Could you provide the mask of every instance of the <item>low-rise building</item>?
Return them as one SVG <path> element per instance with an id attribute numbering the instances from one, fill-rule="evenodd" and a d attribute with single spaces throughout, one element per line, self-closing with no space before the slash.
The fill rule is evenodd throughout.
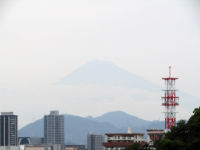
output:
<path id="1" fill-rule="evenodd" d="M 0 150 L 24 150 L 23 147 L 17 146 L 0 146 Z"/>
<path id="2" fill-rule="evenodd" d="M 61 144 L 45 144 L 41 145 L 26 145 L 24 146 L 24 150 L 61 150 Z"/>
<path id="3" fill-rule="evenodd" d="M 121 150 L 128 146 L 129 146 L 135 143 L 140 143 L 141 145 L 145 145 L 146 143 L 144 139 L 144 134 L 142 133 L 109 133 L 104 135 L 106 135 L 106 140 L 108 141 L 103 143 L 104 149 L 105 150 Z"/>
<path id="4" fill-rule="evenodd" d="M 24 149 L 25 150 L 53 150 L 52 146 L 50 145 L 26 145 Z"/>
<path id="5" fill-rule="evenodd" d="M 66 145 L 65 148 L 65 150 L 86 150 L 86 149 L 85 145 Z"/>
<path id="6" fill-rule="evenodd" d="M 44 138 L 42 137 L 18 137 L 18 144 L 21 145 L 40 145 L 44 143 Z"/>
<path id="7" fill-rule="evenodd" d="M 164 130 L 160 129 L 147 129 L 147 142 L 149 145 L 153 145 L 156 140 L 160 140 L 164 135 Z"/>

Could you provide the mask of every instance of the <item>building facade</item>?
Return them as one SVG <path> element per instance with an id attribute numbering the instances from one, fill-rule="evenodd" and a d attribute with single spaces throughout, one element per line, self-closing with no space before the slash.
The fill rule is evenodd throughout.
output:
<path id="1" fill-rule="evenodd" d="M 25 145 L 24 150 L 53 150 L 52 146 L 50 145 Z"/>
<path id="2" fill-rule="evenodd" d="M 147 142 L 150 146 L 153 145 L 156 140 L 160 140 L 164 135 L 164 130 L 160 129 L 147 129 Z"/>
<path id="3" fill-rule="evenodd" d="M 13 112 L 2 112 L 0 118 L 0 146 L 14 146 L 18 145 L 18 122 L 17 117 L 18 119 L 17 115 L 14 115 Z"/>
<path id="4" fill-rule="evenodd" d="M 59 144 L 61 145 L 61 149 L 64 150 L 64 117 L 63 115 L 59 115 L 59 112 L 57 111 L 51 111 L 49 115 L 45 115 L 44 118 L 44 142 L 47 144 Z"/>
<path id="5" fill-rule="evenodd" d="M 85 145 L 66 145 L 65 148 L 65 150 L 86 150 L 86 149 Z"/>
<path id="6" fill-rule="evenodd" d="M 103 135 L 89 134 L 88 135 L 88 146 L 87 144 L 88 150 L 103 150 L 103 145 L 102 145 L 104 141 L 104 136 Z"/>
<path id="7" fill-rule="evenodd" d="M 0 150 L 24 150 L 24 148 L 20 146 L 0 146 Z"/>
<path id="8" fill-rule="evenodd" d="M 145 145 L 146 143 L 144 139 L 144 134 L 142 133 L 115 133 L 111 134 L 105 134 L 106 136 L 106 142 L 103 143 L 104 149 L 105 150 L 122 150 L 126 147 L 131 145 L 135 143 L 138 143 L 142 145 Z"/>

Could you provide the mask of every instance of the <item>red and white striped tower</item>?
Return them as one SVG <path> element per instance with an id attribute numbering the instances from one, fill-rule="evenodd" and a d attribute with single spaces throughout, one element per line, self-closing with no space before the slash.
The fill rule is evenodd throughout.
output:
<path id="1" fill-rule="evenodd" d="M 162 78 L 165 82 L 165 87 L 164 91 L 165 95 L 162 98 L 162 105 L 165 106 L 165 130 L 168 131 L 172 128 L 170 127 L 176 126 L 176 113 L 177 113 L 175 108 L 176 108 L 177 105 L 179 105 L 179 97 L 176 96 L 175 81 L 179 78 L 171 77 L 171 65 L 169 68 L 169 76 L 170 77 Z"/>

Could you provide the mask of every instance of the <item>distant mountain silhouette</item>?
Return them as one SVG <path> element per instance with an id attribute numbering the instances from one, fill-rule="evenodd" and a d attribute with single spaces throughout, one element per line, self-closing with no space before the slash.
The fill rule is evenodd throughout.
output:
<path id="1" fill-rule="evenodd" d="M 141 89 L 140 95 L 145 97 L 140 99 L 137 95 L 133 98 L 150 102 L 156 100 L 148 95 L 143 94 L 142 90 L 151 91 L 148 93 L 152 93 L 158 96 L 157 102 L 161 104 L 160 95 L 161 88 L 154 84 L 144 79 L 125 70 L 118 67 L 110 62 L 98 61 L 94 61 L 86 64 L 74 71 L 57 82 L 57 84 L 72 85 L 78 86 L 79 85 L 97 85 L 110 87 L 115 86 L 130 88 Z M 120 111 L 115 112 L 110 112 L 103 115 L 95 118 L 90 116 L 86 118 L 70 115 L 65 115 L 65 142 L 69 144 L 86 144 L 87 134 L 90 132 L 97 134 L 101 134 L 117 132 L 121 132 L 126 133 L 128 127 L 132 127 L 133 132 L 140 132 L 145 133 L 146 129 L 157 128 L 164 129 L 164 122 L 158 121 L 147 121 Z M 43 137 L 43 119 L 40 119 L 26 126 L 19 130 L 19 136 L 26 136 Z M 199 103 L 199 99 L 179 91 L 178 96 L 180 96 L 180 103 L 181 107 L 191 112 Z M 148 112 L 144 110 L 144 113 L 148 113 Z M 180 119 L 185 119 L 184 117 Z"/>
<path id="2" fill-rule="evenodd" d="M 106 122 L 100 123 L 86 118 L 70 115 L 64 115 L 65 125 L 65 140 L 66 144 L 86 144 L 87 136 L 87 135 L 89 132 L 93 132 L 99 134 L 103 134 L 109 132 L 120 132 L 120 129 L 119 129 L 111 124 Z M 44 124 L 43 118 L 32 123 L 27 125 L 21 129 L 20 129 L 18 134 L 19 134 L 20 137 L 26 136 L 35 137 L 43 137 L 44 129 L 43 130 Z"/>
<path id="3" fill-rule="evenodd" d="M 32 123 L 29 124 L 25 126 L 21 129 L 19 130 L 18 135 L 18 136 L 22 137 L 22 136 L 26 137 L 24 136 L 29 137 L 43 137 L 44 132 L 43 128 L 44 124 L 43 118 L 38 120 L 37 120 Z"/>
<path id="4" fill-rule="evenodd" d="M 80 67 L 57 82 L 57 84 L 76 85 L 88 85 L 92 84 L 95 85 L 114 86 L 119 86 L 133 88 L 145 89 L 151 91 L 160 90 L 160 88 L 156 85 L 150 82 L 139 76 L 133 74 L 117 66 L 110 62 L 97 60 L 88 63 Z"/>
<path id="5" fill-rule="evenodd" d="M 144 91 L 144 94 L 141 93 L 138 97 L 138 95 L 134 95 L 136 99 L 149 100 L 147 101 L 152 101 L 156 100 L 152 98 L 145 94 L 145 90 L 157 95 L 160 94 L 161 90 L 161 85 L 159 86 L 139 76 L 129 72 L 117 66 L 111 62 L 105 61 L 95 60 L 97 61 L 92 61 L 78 68 L 74 71 L 67 75 L 57 82 L 57 84 L 72 85 L 98 85 L 108 87 L 115 87 L 113 86 L 139 89 Z M 188 112 L 192 112 L 194 108 L 200 105 L 200 99 L 189 94 L 180 91 L 180 93 L 178 90 L 177 94 L 180 98 L 180 105 Z M 160 77 L 160 81 L 161 79 L 163 77 Z M 163 84 L 164 86 L 164 81 Z"/>
<path id="6" fill-rule="evenodd" d="M 152 122 L 144 120 L 128 114 L 124 112 L 120 111 L 116 111 L 114 112 L 110 112 L 103 115 L 99 117 L 93 119 L 99 122 L 108 122 L 115 125 L 116 127 L 121 128 L 133 127 L 141 126 L 150 124 Z"/>
<path id="7" fill-rule="evenodd" d="M 88 117 L 91 119 L 100 122 L 107 122 L 121 129 L 121 131 L 126 132 L 128 127 L 131 127 L 133 132 L 140 132 L 145 133 L 146 131 L 146 129 L 158 128 L 159 129 L 164 129 L 164 122 L 162 121 L 148 121 L 137 117 L 126 113 L 121 111 L 116 111 L 112 112 L 106 113 L 101 116 L 94 118 Z"/>
<path id="8" fill-rule="evenodd" d="M 106 133 L 126 133 L 128 127 L 132 127 L 134 133 L 135 132 L 140 132 L 145 133 L 146 129 L 151 128 L 163 128 L 163 123 L 159 121 L 155 122 L 147 121 L 125 113 L 123 112 L 118 111 L 116 112 L 111 112 L 103 115 L 96 118 L 91 117 L 87 118 L 80 117 L 78 116 L 68 115 L 64 115 L 65 123 L 65 143 L 68 144 L 86 144 L 87 142 L 87 135 L 90 131 L 91 132 L 95 134 L 100 134 L 104 135 Z M 36 121 L 32 123 L 27 125 L 21 129 L 19 131 L 19 137 L 25 136 L 36 137 L 43 137 L 43 118 L 41 119 Z"/>

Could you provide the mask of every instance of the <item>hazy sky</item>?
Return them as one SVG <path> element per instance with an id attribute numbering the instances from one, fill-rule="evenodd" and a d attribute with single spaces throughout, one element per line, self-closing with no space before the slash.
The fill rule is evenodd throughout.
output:
<path id="1" fill-rule="evenodd" d="M 127 70 L 159 85 L 163 84 L 161 78 L 168 75 L 168 66 L 172 64 L 172 74 L 180 78 L 177 84 L 177 88 L 182 91 L 200 98 L 200 58 L 200 2 L 197 0 L 139 0 L 31 0 L 15 0 L 11 1 L 7 0 L 0 0 L 0 91 L 0 111 L 13 111 L 21 117 L 21 126 L 40 117 L 50 109 L 59 109 L 63 113 L 71 113 L 79 115 L 99 115 L 107 112 L 112 105 L 112 102 L 96 112 L 92 109 L 85 110 L 75 108 L 77 102 L 66 100 L 66 108 L 62 104 L 56 105 L 52 102 L 54 98 L 58 101 L 64 97 L 60 92 L 65 89 L 73 96 L 73 87 L 52 87 L 55 82 L 75 69 L 88 62 L 96 59 L 110 61 L 119 66 Z M 151 117 L 139 111 L 135 114 L 149 120 L 159 119 L 159 117 L 151 114 Z M 116 106 L 110 110 L 124 109 L 133 114 L 136 112 Z M 81 87 L 77 87 L 86 98 L 91 93 L 82 91 Z M 126 89 L 115 89 L 114 91 L 122 91 Z M 52 92 L 57 88 L 56 93 Z M 81 97 L 76 97 L 77 101 Z M 88 105 L 93 103 L 87 102 Z"/>

